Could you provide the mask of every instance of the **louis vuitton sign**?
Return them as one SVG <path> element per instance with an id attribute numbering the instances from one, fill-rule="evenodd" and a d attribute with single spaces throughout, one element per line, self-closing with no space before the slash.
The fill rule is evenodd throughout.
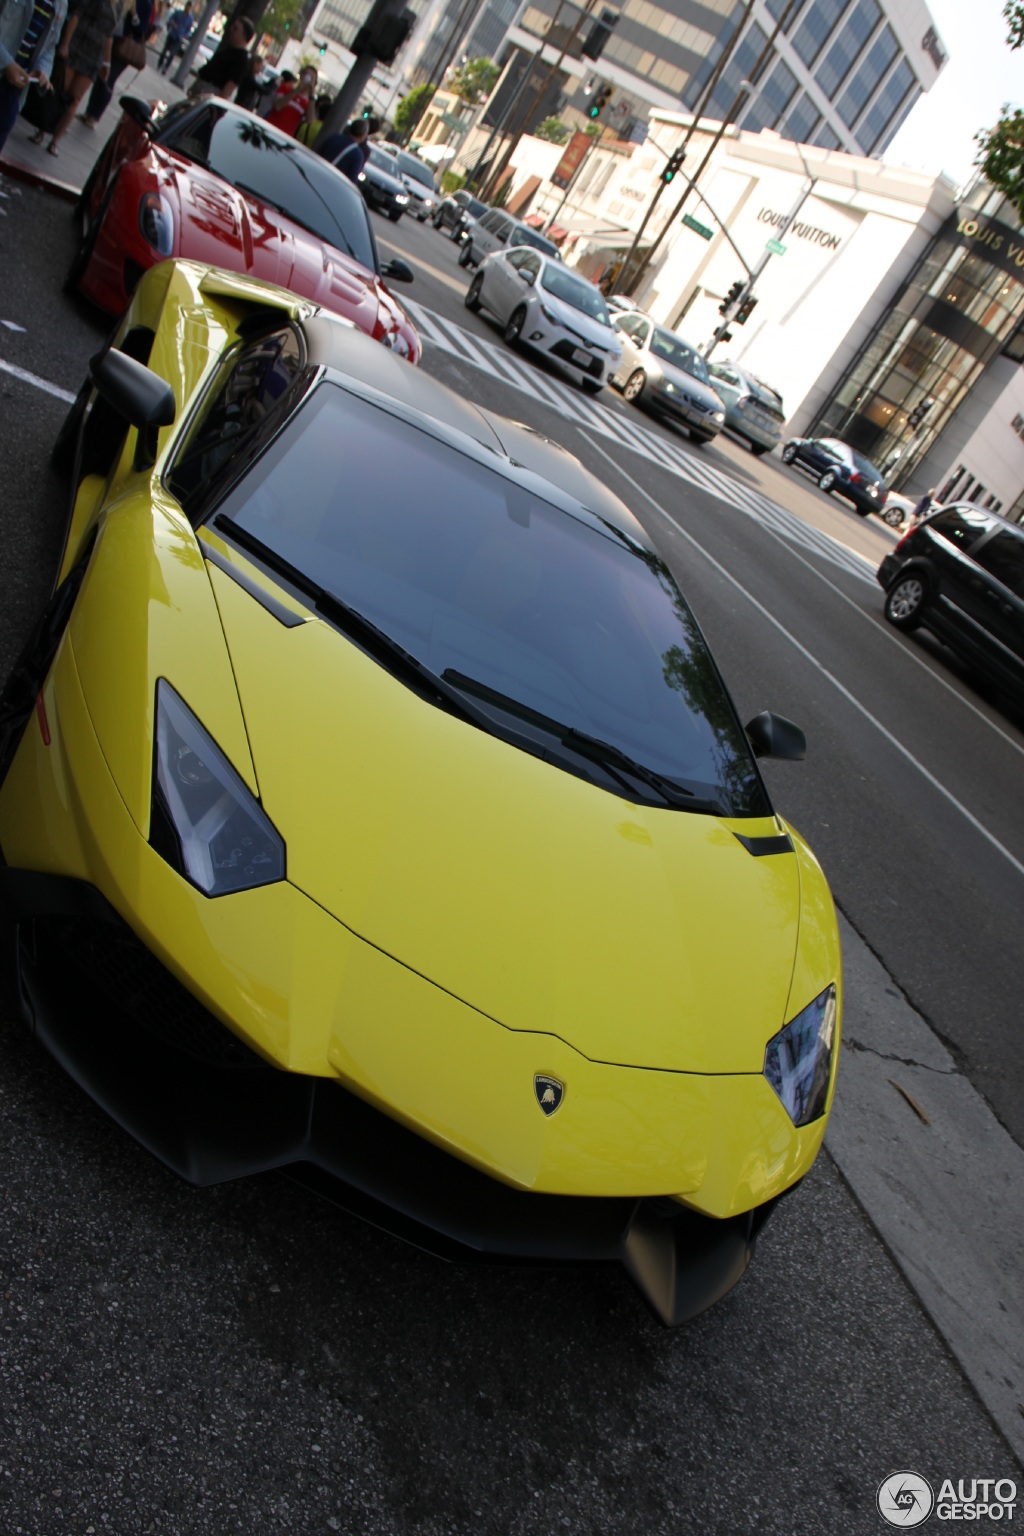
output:
<path id="1" fill-rule="evenodd" d="M 971 248 L 973 253 L 1024 282 L 1024 236 L 999 221 L 968 209 L 960 209 L 953 214 L 943 232 L 947 237 Z"/>

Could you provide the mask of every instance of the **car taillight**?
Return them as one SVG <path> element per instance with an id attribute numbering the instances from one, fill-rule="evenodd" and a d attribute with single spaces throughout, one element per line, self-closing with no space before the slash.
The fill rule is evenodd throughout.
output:
<path id="1" fill-rule="evenodd" d="M 853 484 L 860 484 L 863 478 L 860 472 L 855 471 L 850 474 L 850 482 Z"/>

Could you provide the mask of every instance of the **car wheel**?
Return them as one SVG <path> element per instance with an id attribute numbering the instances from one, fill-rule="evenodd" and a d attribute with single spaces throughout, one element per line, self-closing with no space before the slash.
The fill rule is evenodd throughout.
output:
<path id="1" fill-rule="evenodd" d="M 753 455 L 760 457 L 767 453 L 770 450 L 764 445 L 750 442 L 749 447 Z"/>
<path id="2" fill-rule="evenodd" d="M 888 525 L 894 528 L 898 528 L 902 527 L 904 519 L 904 514 L 901 508 L 895 506 L 885 509 L 882 513 L 882 519 Z"/>
<path id="3" fill-rule="evenodd" d="M 835 472 L 831 469 L 825 471 L 820 477 L 818 481 L 818 485 L 820 489 L 830 494 L 836 483 L 837 477 Z"/>
<path id="4" fill-rule="evenodd" d="M 472 312 L 478 312 L 481 306 L 481 293 L 483 282 L 483 274 L 478 272 L 473 278 L 464 297 L 465 307 Z"/>
<path id="5" fill-rule="evenodd" d="M 435 229 L 440 229 L 442 226 L 444 221 L 442 216 L 439 212 L 434 215 L 432 222 Z"/>
<path id="6" fill-rule="evenodd" d="M 463 267 L 468 267 L 472 261 L 472 254 L 471 247 L 468 242 L 462 246 L 463 247 L 459 254 L 458 261 L 459 265 Z"/>
<path id="7" fill-rule="evenodd" d="M 98 236 L 111 202 L 116 182 L 110 185 L 97 211 L 95 218 L 87 223 L 82 240 L 67 270 L 63 285 L 64 291 L 70 294 L 77 293 L 82 279 L 91 260 Z"/>
<path id="8" fill-rule="evenodd" d="M 628 378 L 623 388 L 623 397 L 630 402 L 638 401 L 642 395 L 646 384 L 646 375 L 642 369 L 636 369 Z"/>
<path id="9" fill-rule="evenodd" d="M 702 446 L 713 440 L 714 434 L 710 434 L 690 428 L 688 430 L 691 441 L 698 446 Z"/>
<path id="10" fill-rule="evenodd" d="M 789 442 L 782 450 L 781 456 L 784 463 L 791 464 L 795 461 L 797 453 L 795 445 Z"/>
<path id="11" fill-rule="evenodd" d="M 400 208 L 388 210 L 388 216 L 391 221 L 397 223 L 402 217 L 404 210 Z"/>
<path id="12" fill-rule="evenodd" d="M 506 342 L 511 346 L 516 346 L 520 340 L 526 319 L 526 307 L 520 306 L 513 313 L 507 323 L 504 334 Z"/>
<path id="13" fill-rule="evenodd" d="M 910 570 L 896 577 L 887 590 L 884 612 L 887 620 L 897 628 L 906 631 L 914 630 L 921 623 L 929 595 L 927 579 L 918 571 Z"/>
<path id="14" fill-rule="evenodd" d="M 603 387 L 602 382 L 591 378 L 582 378 L 580 382 L 584 393 L 592 395 L 598 395 Z"/>

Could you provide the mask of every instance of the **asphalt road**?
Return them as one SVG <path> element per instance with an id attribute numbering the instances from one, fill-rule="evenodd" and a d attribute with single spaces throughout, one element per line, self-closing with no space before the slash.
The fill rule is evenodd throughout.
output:
<path id="1" fill-rule="evenodd" d="M 683 1332 L 663 1332 L 619 1273 L 456 1269 L 420 1255 L 271 1176 L 200 1193 L 180 1184 L 124 1137 L 30 1041 L 7 994 L 0 1002 L 0 1127 L 5 1189 L 0 1211 L 0 1527 L 5 1533 L 104 1532 L 214 1536 L 235 1531 L 607 1536 L 774 1533 L 856 1536 L 881 1530 L 874 1493 L 887 1473 L 910 1467 L 930 1478 L 1018 1477 L 1015 1458 L 828 1154 L 767 1228 L 751 1273 L 723 1304 Z M 771 791 L 821 855 L 843 914 L 883 960 L 884 986 L 909 995 L 1018 1138 L 1022 1053 L 1013 1018 L 1016 925 L 1024 844 L 1019 811 L 1020 734 L 1015 724 L 970 689 L 935 648 L 888 632 L 871 585 L 636 454 L 616 454 L 533 399 L 430 347 L 424 365 L 479 400 L 541 427 L 601 470 L 649 526 L 680 576 L 745 717 L 770 706 L 803 724 L 812 745 L 807 764 L 774 766 Z M 62 492 L 45 459 L 65 406 L 41 384 L 73 392 L 106 326 L 59 293 L 73 242 L 67 206 L 27 189 L 0 202 L 1 321 L 0 386 L 3 563 L 0 567 L 0 668 L 6 671 L 51 581 L 62 529 Z M 892 537 L 734 445 L 703 453 L 873 561 Z M 493 342 L 494 330 L 460 310 L 464 282 L 451 245 L 431 230 L 376 224 L 419 268 L 411 297 Z"/>

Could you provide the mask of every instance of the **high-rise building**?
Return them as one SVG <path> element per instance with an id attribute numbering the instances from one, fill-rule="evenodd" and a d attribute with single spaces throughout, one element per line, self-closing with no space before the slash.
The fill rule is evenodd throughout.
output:
<path id="1" fill-rule="evenodd" d="M 925 0 L 687 0 L 626 0 L 595 64 L 580 54 L 588 26 L 573 27 L 581 8 L 568 0 L 524 0 L 513 24 L 508 20 L 515 0 L 483 0 L 459 50 L 471 56 L 485 55 L 504 61 L 510 44 L 534 50 L 545 36 L 555 47 L 569 41 L 564 62 L 567 93 L 573 105 L 583 106 L 583 92 L 595 71 L 632 102 L 639 115 L 643 107 L 696 109 L 725 55 L 729 55 L 701 109 L 702 117 L 732 118 L 745 128 L 772 128 L 789 140 L 880 157 L 916 101 L 934 84 L 947 58 Z M 452 0 L 440 27 L 453 24 L 458 0 Z M 756 92 L 744 92 L 742 84 L 756 74 Z"/>

